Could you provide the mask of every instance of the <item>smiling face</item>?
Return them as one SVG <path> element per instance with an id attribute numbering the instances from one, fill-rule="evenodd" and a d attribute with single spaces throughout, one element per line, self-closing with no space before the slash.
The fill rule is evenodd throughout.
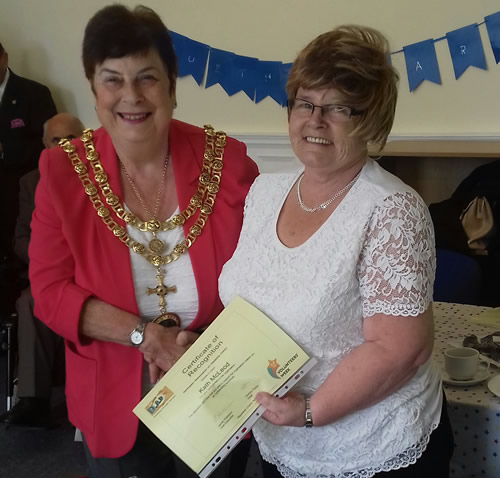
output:
<path id="1" fill-rule="evenodd" d="M 289 135 L 292 148 L 297 157 L 306 167 L 319 168 L 326 168 L 333 171 L 346 169 L 358 162 L 366 158 L 367 143 L 360 138 L 349 135 L 354 129 L 354 117 L 341 121 L 331 120 L 322 116 L 321 108 L 314 108 L 313 114 L 297 114 L 293 109 L 289 116 Z M 315 105 L 325 105 L 336 104 L 345 105 L 343 99 L 335 89 L 305 89 L 301 87 L 297 90 L 296 97 L 307 101 Z"/>
<path id="2" fill-rule="evenodd" d="M 108 132 L 114 142 L 143 142 L 157 141 L 167 136 L 175 101 L 175 91 L 171 92 L 170 83 L 163 64 L 156 50 L 150 50 L 144 55 L 127 56 L 120 58 L 109 58 L 97 66 L 92 81 L 96 102 L 96 112 L 101 123 Z"/>

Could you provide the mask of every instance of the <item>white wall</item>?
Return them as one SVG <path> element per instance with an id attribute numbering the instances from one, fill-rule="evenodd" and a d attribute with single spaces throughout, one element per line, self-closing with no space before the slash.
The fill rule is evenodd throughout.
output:
<path id="1" fill-rule="evenodd" d="M 179 33 L 217 48 L 265 60 L 292 61 L 296 53 L 317 35 L 342 23 L 360 23 L 378 28 L 388 36 L 393 51 L 415 42 L 443 36 L 447 32 L 482 20 L 486 16 L 500 10 L 500 3 L 495 0 L 354 0 L 216 0 L 212 2 L 197 0 L 142 0 L 160 14 L 169 28 Z M 95 11 L 110 2 L 94 0 L 0 0 L 0 40 L 9 53 L 10 65 L 16 73 L 38 80 L 51 88 L 59 110 L 75 113 L 89 126 L 97 127 L 93 99 L 83 73 L 80 58 L 80 50 L 85 24 Z M 446 41 L 435 43 L 443 85 L 425 82 L 412 94 L 408 90 L 403 54 L 393 55 L 392 59 L 401 76 L 400 97 L 393 134 L 405 136 L 442 136 L 500 135 L 500 65 L 495 64 L 485 26 L 480 28 L 488 67 L 487 71 L 469 68 L 459 80 L 455 80 Z M 182 78 L 178 84 L 177 118 L 200 125 L 208 122 L 231 133 L 282 134 L 286 132 L 286 112 L 269 97 L 256 105 L 241 92 L 229 98 L 217 84 L 206 90 L 198 86 L 192 78 Z M 136 5 L 136 1 L 124 1 L 129 5 Z"/>

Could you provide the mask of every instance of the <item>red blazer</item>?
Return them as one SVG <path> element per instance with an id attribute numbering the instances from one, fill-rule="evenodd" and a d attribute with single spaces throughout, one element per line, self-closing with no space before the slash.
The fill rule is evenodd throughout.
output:
<path id="1" fill-rule="evenodd" d="M 41 176 L 36 193 L 30 248 L 30 280 L 35 303 L 35 315 L 66 340 L 66 397 L 70 421 L 81 430 L 94 457 L 119 457 L 128 452 L 135 442 L 138 421 L 132 411 L 141 398 L 142 355 L 136 348 L 80 337 L 78 333 L 79 316 L 83 303 L 91 296 L 138 315 L 132 280 L 129 249 L 114 236 L 96 214 L 66 154 L 59 147 L 43 151 L 40 161 Z M 225 150 L 221 184 L 214 209 L 201 235 L 189 250 L 198 291 L 199 311 L 189 329 L 196 329 L 212 321 L 223 308 L 218 295 L 218 277 L 223 266 L 235 249 L 241 228 L 245 196 L 258 171 L 254 162 L 247 156 L 244 144 L 228 137 Z M 185 208 L 197 187 L 205 146 L 205 135 L 202 129 L 173 120 L 170 127 L 169 142 L 180 210 Z M 113 191 L 122 198 L 116 154 L 108 133 L 102 128 L 94 132 L 94 142 Z M 74 140 L 80 157 L 84 159 L 84 149 L 80 140 Z M 184 227 L 185 235 L 193 221 L 192 217 Z"/>

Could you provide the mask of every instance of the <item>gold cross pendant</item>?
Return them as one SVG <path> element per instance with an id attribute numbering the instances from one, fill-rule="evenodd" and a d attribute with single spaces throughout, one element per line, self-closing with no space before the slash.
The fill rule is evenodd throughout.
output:
<path id="1" fill-rule="evenodd" d="M 156 294 L 160 299 L 159 304 L 160 308 L 164 308 L 166 306 L 166 302 L 165 297 L 168 293 L 173 292 L 177 292 L 176 286 L 170 286 L 172 287 L 167 286 L 163 283 L 164 275 L 159 269 L 156 276 L 157 282 L 157 286 L 154 288 L 147 288 L 146 292 L 148 296 L 152 294 Z"/>

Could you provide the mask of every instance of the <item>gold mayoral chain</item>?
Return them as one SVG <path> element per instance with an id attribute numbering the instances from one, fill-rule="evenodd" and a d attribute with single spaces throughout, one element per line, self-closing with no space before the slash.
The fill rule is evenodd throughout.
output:
<path id="1" fill-rule="evenodd" d="M 161 221 L 155 218 L 158 211 L 168 163 L 168 156 L 165 161 L 163 176 L 153 214 L 145 207 L 146 212 L 151 216 L 151 220 L 143 221 L 132 213 L 125 210 L 118 196 L 114 194 L 108 182 L 108 178 L 99 160 L 99 155 L 93 143 L 93 130 L 85 129 L 81 137 L 85 150 L 86 158 L 92 169 L 96 186 L 89 176 L 87 167 L 80 158 L 74 145 L 67 140 L 62 140 L 59 145 L 65 151 L 81 181 L 85 191 L 97 214 L 111 232 L 134 252 L 143 257 L 156 268 L 157 287 L 145 289 L 147 295 L 156 294 L 159 298 L 159 308 L 160 314 L 153 322 L 168 326 L 180 326 L 180 319 L 177 314 L 166 311 L 167 303 L 165 297 L 168 293 L 177 291 L 176 286 L 166 286 L 163 281 L 165 273 L 162 267 L 176 260 L 190 248 L 202 232 L 208 218 L 212 212 L 220 185 L 223 163 L 224 148 L 226 144 L 226 135 L 223 131 L 214 132 L 213 126 L 205 125 L 205 152 L 197 189 L 185 210 L 166 221 Z M 172 248 L 171 252 L 162 255 L 167 246 L 164 242 L 156 237 L 157 231 L 168 231 L 182 226 L 199 209 L 198 214 L 186 237 Z M 147 246 L 130 238 L 125 228 L 114 220 L 112 213 L 127 224 L 140 231 L 152 233 L 153 238 Z M 133 188 L 144 209 L 142 198 L 133 184 Z M 133 183 L 125 170 L 126 177 Z"/>

